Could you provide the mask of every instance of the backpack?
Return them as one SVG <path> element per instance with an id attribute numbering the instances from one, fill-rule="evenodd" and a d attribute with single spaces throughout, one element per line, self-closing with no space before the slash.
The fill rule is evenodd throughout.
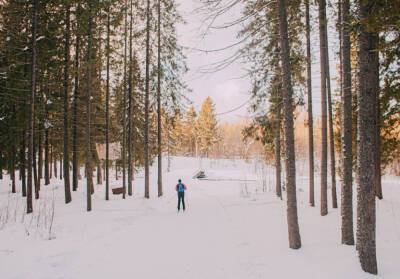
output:
<path id="1" fill-rule="evenodd" d="M 178 192 L 184 192 L 185 188 L 184 190 L 184 184 L 182 183 L 178 183 L 177 188 Z"/>

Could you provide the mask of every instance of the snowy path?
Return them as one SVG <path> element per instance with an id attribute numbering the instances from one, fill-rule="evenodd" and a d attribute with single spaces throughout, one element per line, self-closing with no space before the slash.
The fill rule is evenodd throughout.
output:
<path id="1" fill-rule="evenodd" d="M 247 184 L 242 181 L 192 181 L 191 176 L 198 164 L 191 159 L 178 158 L 174 163 L 172 172 L 167 174 L 165 180 L 166 195 L 160 199 L 143 200 L 141 188 L 142 180 L 139 176 L 135 182 L 136 196 L 122 201 L 120 196 L 113 196 L 110 202 L 103 201 L 103 193 L 99 187 L 95 193 L 93 211 L 86 214 L 84 204 L 85 192 L 74 193 L 73 204 L 63 205 L 62 184 L 57 180 L 55 221 L 50 241 L 48 230 L 52 192 L 51 187 L 43 189 L 42 195 L 48 199 L 34 205 L 43 213 L 34 215 L 22 221 L 22 200 L 9 196 L 2 186 L 0 194 L 2 221 L 5 215 L 5 202 L 9 203 L 8 210 L 9 219 L 0 232 L 0 278 L 92 278 L 203 279 L 236 278 L 240 279 L 269 278 L 397 278 L 400 271 L 398 259 L 400 247 L 399 222 L 396 218 L 400 213 L 398 180 L 386 184 L 388 198 L 378 204 L 378 252 L 380 272 L 380 277 L 368 276 L 360 270 L 358 260 L 354 248 L 340 245 L 340 212 L 333 209 L 327 217 L 320 218 L 318 208 L 309 208 L 306 201 L 307 193 L 299 190 L 299 214 L 303 246 L 301 250 L 295 251 L 288 249 L 285 202 L 277 199 L 272 191 L 261 193 L 257 174 L 251 172 L 252 167 L 242 163 L 222 162 L 212 165 L 208 173 L 231 179 L 240 178 L 258 180 Z M 172 187 L 179 176 L 188 184 L 187 203 L 187 212 L 176 213 L 176 198 Z"/>

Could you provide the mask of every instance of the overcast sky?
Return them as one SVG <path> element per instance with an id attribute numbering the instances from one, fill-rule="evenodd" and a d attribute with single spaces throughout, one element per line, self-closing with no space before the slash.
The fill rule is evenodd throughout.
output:
<path id="1" fill-rule="evenodd" d="M 178 25 L 179 43 L 186 48 L 185 53 L 187 57 L 187 63 L 190 70 L 184 79 L 192 90 L 188 97 L 198 111 L 204 99 L 209 95 L 214 101 L 220 122 L 234 122 L 242 120 L 249 116 L 248 106 L 244 105 L 250 98 L 249 92 L 250 86 L 249 80 L 245 77 L 247 65 L 239 62 L 233 64 L 223 70 L 213 73 L 204 74 L 201 70 L 205 67 L 232 55 L 236 49 L 230 49 L 219 52 L 206 53 L 198 50 L 210 50 L 223 48 L 238 41 L 237 34 L 241 27 L 239 26 L 225 30 L 214 30 L 205 37 L 201 36 L 203 34 L 205 26 L 202 22 L 202 15 L 195 12 L 195 8 L 199 7 L 198 0 L 176 0 L 180 4 L 179 9 L 187 24 Z M 313 29 L 312 49 L 313 57 L 313 98 L 315 117 L 318 117 L 320 110 L 320 75 L 318 59 L 319 57 L 318 46 L 319 48 L 317 21 L 315 15 L 312 21 Z M 336 78 L 336 53 L 338 45 L 336 35 L 332 27 L 329 34 L 331 69 L 332 79 Z M 240 10 L 236 9 L 224 17 L 219 19 L 219 23 L 228 22 L 240 16 Z M 334 92 L 336 88 L 335 80 L 332 80 L 332 90 Z M 316 15 L 315 8 L 312 14 Z M 232 110 L 235 112 L 225 113 Z M 330 25 L 334 24 L 332 19 Z M 333 18 L 334 14 L 329 17 Z"/>

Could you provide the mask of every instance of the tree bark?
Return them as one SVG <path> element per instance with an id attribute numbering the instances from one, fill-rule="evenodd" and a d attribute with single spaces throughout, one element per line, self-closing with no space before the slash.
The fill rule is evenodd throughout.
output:
<path id="1" fill-rule="evenodd" d="M 327 56 L 326 53 L 327 49 L 326 42 L 326 0 L 319 0 L 319 29 L 320 51 L 321 84 L 321 148 L 321 190 L 320 213 L 323 217 L 328 214 L 327 197 L 327 102 L 326 104 L 327 98 L 326 85 L 327 81 L 326 74 L 326 60 Z"/>
<path id="2" fill-rule="evenodd" d="M 282 102 L 281 98 L 277 98 L 276 112 L 275 129 L 274 145 L 275 147 L 275 163 L 276 173 L 275 171 L 276 179 L 276 194 L 281 200 L 282 198 L 281 176 L 281 102 Z M 277 95 L 282 93 L 281 92 L 277 92 Z"/>
<path id="3" fill-rule="evenodd" d="M 92 168 L 92 163 L 91 140 L 91 107 L 90 109 L 91 101 L 92 71 L 92 46 L 93 40 L 92 36 L 93 20 L 93 16 L 92 12 L 93 6 L 93 0 L 88 0 L 88 7 L 89 11 L 88 22 L 88 29 L 87 34 L 88 38 L 86 74 L 86 96 L 85 100 L 86 110 L 86 131 L 85 138 L 86 146 L 85 150 L 86 162 L 86 169 L 87 187 L 86 191 L 87 197 L 87 211 L 91 211 L 92 209 L 91 192 L 93 188 L 93 184 L 92 175 L 93 175 Z"/>
<path id="4" fill-rule="evenodd" d="M 381 123 L 381 116 L 379 92 L 379 79 L 377 82 L 378 89 L 377 87 L 377 99 L 376 108 L 377 106 L 376 112 L 377 116 L 376 117 L 376 121 L 377 125 L 376 130 L 376 149 L 375 168 L 375 189 L 376 195 L 380 200 L 383 199 L 382 184 L 381 178 L 382 174 L 381 165 L 381 137 L 380 133 Z"/>
<path id="5" fill-rule="evenodd" d="M 37 164 L 36 158 L 37 152 L 36 140 L 34 138 L 33 153 L 33 175 L 35 191 L 35 199 L 39 199 L 39 192 L 40 188 L 38 175 Z"/>
<path id="6" fill-rule="evenodd" d="M 145 92 L 145 103 L 144 138 L 144 160 L 145 182 L 145 198 L 150 198 L 149 187 L 149 178 L 150 180 L 149 173 L 149 93 L 150 87 L 149 89 L 150 83 L 149 85 L 150 79 L 150 0 L 147 0 L 146 25 L 146 69 Z"/>
<path id="7" fill-rule="evenodd" d="M 42 125 L 40 122 L 38 132 L 38 178 L 39 180 L 43 178 L 43 153 L 42 136 Z"/>
<path id="8" fill-rule="evenodd" d="M 55 152 L 54 151 L 54 147 L 53 150 L 54 153 L 52 157 L 53 159 L 54 175 L 55 179 L 56 178 L 58 177 L 57 162 L 57 156 Z"/>
<path id="9" fill-rule="evenodd" d="M 45 173 L 45 185 L 49 185 L 50 183 L 50 170 L 51 166 L 49 169 L 49 133 L 48 128 L 46 128 L 45 133 L 45 157 L 44 161 Z"/>
<path id="10" fill-rule="evenodd" d="M 16 193 L 15 169 L 15 148 L 13 144 L 11 148 L 10 161 L 10 173 L 11 187 L 11 191 L 12 193 Z"/>
<path id="11" fill-rule="evenodd" d="M 124 44 L 124 76 L 123 105 L 123 118 L 122 139 L 122 166 L 123 188 L 123 199 L 125 199 L 126 193 L 126 118 L 127 98 L 127 53 L 128 43 L 127 41 L 128 37 L 127 33 L 128 16 L 127 12 L 128 8 L 128 4 L 127 0 L 125 0 L 125 17 Z"/>
<path id="12" fill-rule="evenodd" d="M 101 168 L 102 170 L 101 166 L 101 162 L 100 159 L 97 163 L 97 184 L 100 185 L 102 184 L 102 175 Z"/>
<path id="13" fill-rule="evenodd" d="M 161 0 L 158 0 L 158 57 L 158 65 L 157 80 L 158 78 L 157 87 L 157 141 L 158 169 L 158 177 L 157 181 L 158 189 L 158 197 L 161 197 L 163 195 L 162 180 L 162 135 L 161 112 L 161 76 L 162 72 L 161 63 Z"/>
<path id="14" fill-rule="evenodd" d="M 352 152 L 352 86 L 351 81 L 352 77 L 351 68 L 351 60 L 350 21 L 350 5 L 349 0 L 342 0 L 341 7 L 341 24 L 342 60 L 342 77 L 341 79 L 343 83 L 342 98 L 342 154 L 343 159 L 342 162 L 343 176 L 341 194 L 342 240 L 342 244 L 350 245 L 354 245 L 353 218 L 352 170 L 353 157 Z"/>
<path id="15" fill-rule="evenodd" d="M 64 146 L 63 155 L 64 177 L 64 183 L 65 203 L 70 203 L 72 199 L 71 194 L 71 189 L 69 181 L 69 149 L 68 142 L 69 144 L 68 127 L 68 121 L 69 99 L 68 93 L 69 87 L 69 63 L 70 41 L 71 8 L 68 3 L 65 8 L 65 38 L 64 61 L 64 123 L 63 136 Z M 61 174 L 61 168 L 60 171 Z"/>
<path id="16" fill-rule="evenodd" d="M 60 155 L 59 166 L 60 164 L 59 171 L 60 169 L 59 174 L 60 174 L 59 176 L 60 180 L 63 180 L 63 160 L 61 156 Z"/>
<path id="17" fill-rule="evenodd" d="M 331 176 L 331 180 L 332 208 L 338 208 L 337 202 L 336 179 L 336 162 L 335 155 L 334 136 L 333 121 L 332 102 L 332 98 L 330 78 L 329 45 L 328 41 L 327 28 L 327 22 L 325 28 L 326 52 L 325 50 L 326 58 L 325 62 L 326 72 L 327 90 L 328 110 L 329 132 L 329 138 L 330 158 Z"/>
<path id="18" fill-rule="evenodd" d="M 1 149 L 0 151 L 0 178 L 2 181 L 3 177 L 3 155 Z"/>
<path id="19" fill-rule="evenodd" d="M 32 175 L 33 157 L 34 122 L 35 112 L 35 107 L 36 81 L 36 48 L 37 26 L 37 18 L 38 0 L 32 0 L 32 32 L 31 55 L 31 79 L 30 102 L 30 114 L 28 138 L 28 170 L 27 193 L 27 213 L 33 212 L 32 197 L 33 179 Z"/>
<path id="20" fill-rule="evenodd" d="M 283 86 L 282 90 L 283 96 L 284 125 L 285 133 L 285 160 L 286 176 L 287 198 L 287 213 L 289 242 L 289 247 L 293 249 L 299 249 L 301 246 L 301 241 L 298 222 L 297 209 L 296 186 L 295 146 L 294 143 L 294 128 L 293 113 L 294 109 L 293 105 L 293 93 L 291 77 L 290 50 L 288 35 L 287 18 L 286 9 L 284 0 L 277 0 L 277 11 L 279 18 L 281 57 L 283 76 Z"/>
<path id="21" fill-rule="evenodd" d="M 64 182 L 65 202 L 66 204 L 70 203 L 72 199 L 71 194 L 70 184 L 69 167 L 69 137 L 68 130 L 69 126 L 68 122 L 69 106 L 69 67 L 70 59 L 69 55 L 70 51 L 70 6 L 68 3 L 65 8 L 66 8 L 65 17 L 65 38 L 64 61 L 64 89 L 63 104 L 64 108 L 63 123 L 64 124 L 63 131 L 63 164 Z"/>
<path id="22" fill-rule="evenodd" d="M 50 175 L 49 173 L 50 179 L 51 179 L 53 175 L 53 170 L 52 166 L 53 158 L 53 148 L 51 144 L 49 143 L 50 152 L 49 161 L 49 171 Z M 49 141 L 50 143 L 50 140 Z"/>
<path id="23" fill-rule="evenodd" d="M 106 63 L 106 118 L 106 151 L 105 172 L 106 188 L 105 199 L 109 201 L 109 134 L 110 118 L 109 114 L 110 86 L 110 3 L 107 7 L 107 29 L 106 56 L 107 54 Z"/>
<path id="24" fill-rule="evenodd" d="M 368 273 L 377 274 L 376 243 L 376 215 L 375 192 L 375 156 L 376 148 L 375 142 L 376 132 L 376 91 L 377 67 L 377 49 L 378 35 L 369 29 L 366 25 L 366 20 L 374 13 L 375 7 L 375 1 L 363 1 L 359 0 L 359 18 L 361 23 L 359 29 L 358 41 L 359 47 L 358 60 L 359 58 L 359 85 L 358 108 L 358 137 L 359 141 L 358 148 L 357 205 L 357 241 L 356 246 L 361 264 L 362 269 Z"/>
<path id="25" fill-rule="evenodd" d="M 119 178 L 118 179 L 118 174 L 119 168 L 117 162 L 115 164 L 115 179 L 118 180 Z"/>
<path id="26" fill-rule="evenodd" d="M 81 8 L 79 2 L 78 4 L 76 12 L 77 29 L 76 34 L 75 51 L 74 72 L 75 70 L 74 77 L 74 89 L 73 112 L 73 118 L 72 129 L 73 127 L 72 135 L 73 139 L 72 164 L 72 170 L 73 174 L 72 175 L 73 191 L 77 191 L 78 185 L 79 168 L 78 159 L 78 141 L 77 126 L 78 110 L 79 88 L 79 81 L 80 77 L 79 73 L 80 67 L 79 63 L 80 55 L 80 35 L 79 28 L 80 10 Z"/>
<path id="27" fill-rule="evenodd" d="M 128 76 L 129 74 L 128 81 L 128 143 L 127 141 L 128 149 L 128 195 L 132 197 L 132 109 L 133 103 L 132 98 L 133 84 L 132 74 L 133 76 L 132 61 L 133 63 L 132 56 L 132 45 L 133 33 L 132 35 L 133 29 L 133 2 L 134 1 L 130 0 L 130 16 L 129 39 L 129 71 Z"/>
<path id="28" fill-rule="evenodd" d="M 307 52 L 307 95 L 308 128 L 308 134 L 309 156 L 309 202 L 312 207 L 316 206 L 315 205 L 314 184 L 314 146 L 313 119 L 312 96 L 312 88 L 311 55 L 311 44 L 310 35 L 311 31 L 310 26 L 310 21 L 309 0 L 305 0 L 306 16 L 306 30 Z"/>
<path id="29" fill-rule="evenodd" d="M 22 196 L 25 197 L 26 197 L 27 193 L 26 192 L 26 155 L 25 153 L 26 149 L 26 145 L 25 140 L 26 132 L 25 129 L 22 133 L 22 137 L 20 151 L 20 169 L 22 184 Z"/>
<path id="30" fill-rule="evenodd" d="M 375 153 L 375 176 L 374 180 L 375 184 L 375 194 L 378 199 L 383 199 L 382 185 L 381 178 L 382 175 L 381 170 L 381 137 L 380 133 L 381 123 L 380 95 L 379 66 L 379 53 L 377 50 L 377 54 L 374 57 L 375 61 L 374 62 L 375 69 L 374 69 L 376 76 L 375 81 L 376 103 L 376 110 L 375 108 L 376 116 L 376 131 L 375 144 L 376 148 Z M 379 37 L 378 42 L 379 44 Z"/>

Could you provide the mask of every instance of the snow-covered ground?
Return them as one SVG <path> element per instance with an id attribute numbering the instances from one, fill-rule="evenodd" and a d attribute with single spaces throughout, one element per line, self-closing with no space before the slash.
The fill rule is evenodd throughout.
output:
<path id="1" fill-rule="evenodd" d="M 296 251 L 288 249 L 285 201 L 276 198 L 274 192 L 274 170 L 256 162 L 248 163 L 230 160 L 199 161 L 192 158 L 173 158 L 171 172 L 164 174 L 165 197 L 157 198 L 154 167 L 151 183 L 151 200 L 143 199 L 143 178 L 141 172 L 137 175 L 134 185 L 134 196 L 122 201 L 122 196 L 112 196 L 110 201 L 104 201 L 104 185 L 97 185 L 93 200 L 93 212 L 86 212 L 84 181 L 80 181 L 79 191 L 73 193 L 73 203 L 64 205 L 63 184 L 61 180 L 53 179 L 51 185 L 42 187 L 40 200 L 34 202 L 34 214 L 25 215 L 25 200 L 18 194 L 9 194 L 9 181 L 7 175 L 0 183 L 0 278 L 89 278 L 202 279 L 303 278 L 400 278 L 400 179 L 386 176 L 383 181 L 385 199 L 377 202 L 377 237 L 379 276 L 371 276 L 361 271 L 355 249 L 340 244 L 340 210 L 331 210 L 326 218 L 319 215 L 319 207 L 314 208 L 308 207 L 308 185 L 306 163 L 300 164 L 298 170 L 298 201 L 302 248 Z M 188 185 L 186 212 L 177 213 L 174 186 L 179 177 Z M 211 179 L 201 181 L 191 179 L 201 164 Z M 121 180 L 112 180 L 112 187 L 121 186 Z"/>

